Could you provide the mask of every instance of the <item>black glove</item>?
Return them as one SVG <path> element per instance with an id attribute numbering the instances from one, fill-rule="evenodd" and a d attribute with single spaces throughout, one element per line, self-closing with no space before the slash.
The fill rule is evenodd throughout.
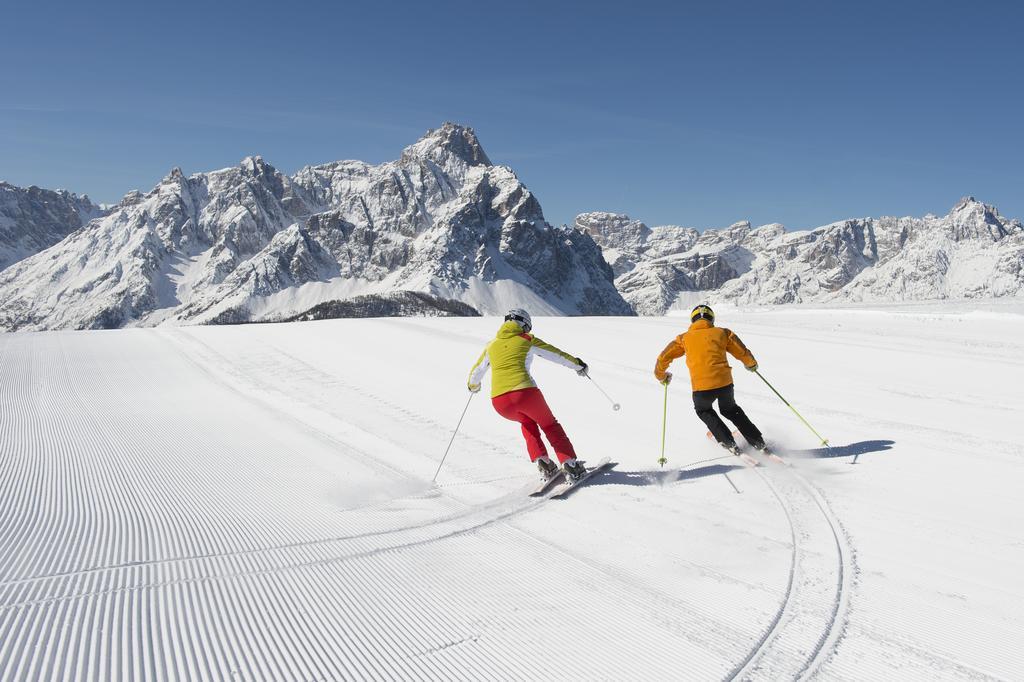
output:
<path id="1" fill-rule="evenodd" d="M 588 376 L 588 366 L 581 358 L 576 358 L 575 361 L 577 364 L 581 366 L 580 369 L 576 370 L 577 374 L 582 377 Z"/>
<path id="2" fill-rule="evenodd" d="M 670 384 L 673 376 L 671 372 L 666 372 L 665 374 L 665 378 L 659 383 L 661 383 L 666 386 Z"/>

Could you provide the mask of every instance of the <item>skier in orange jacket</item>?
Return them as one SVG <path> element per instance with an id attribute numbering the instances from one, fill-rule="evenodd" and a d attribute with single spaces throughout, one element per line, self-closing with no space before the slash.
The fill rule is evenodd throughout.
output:
<path id="1" fill-rule="evenodd" d="M 732 372 L 726 357 L 727 352 L 743 363 L 747 370 L 756 371 L 758 365 L 753 355 L 731 330 L 714 326 L 714 312 L 707 304 L 696 306 L 691 313 L 691 324 L 688 330 L 671 341 L 660 354 L 655 365 L 654 374 L 659 381 L 667 385 L 673 377 L 667 370 L 673 360 L 684 355 L 690 373 L 695 411 L 718 442 L 733 453 L 738 454 L 737 446 L 730 430 L 714 410 L 713 405 L 717 399 L 720 413 L 732 422 L 751 446 L 759 450 L 766 449 L 762 434 L 735 401 Z"/>

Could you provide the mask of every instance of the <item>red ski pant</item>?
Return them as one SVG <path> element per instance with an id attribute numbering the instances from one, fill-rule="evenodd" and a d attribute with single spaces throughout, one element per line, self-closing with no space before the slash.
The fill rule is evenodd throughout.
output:
<path id="1" fill-rule="evenodd" d="M 533 387 L 509 392 L 492 398 L 492 403 L 497 413 L 506 419 L 520 423 L 531 461 L 548 455 L 540 433 L 542 429 L 556 454 L 560 463 L 576 457 L 573 446 L 561 426 L 553 415 L 540 389 Z"/>

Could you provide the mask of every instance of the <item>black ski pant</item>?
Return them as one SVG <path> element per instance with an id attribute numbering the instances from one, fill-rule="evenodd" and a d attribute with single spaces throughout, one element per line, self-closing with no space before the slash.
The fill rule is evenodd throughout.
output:
<path id="1" fill-rule="evenodd" d="M 722 415 L 733 423 L 750 445 L 755 446 L 763 444 L 763 437 L 761 433 L 735 401 L 734 394 L 734 386 L 732 384 L 716 389 L 692 392 L 695 411 L 718 442 L 731 446 L 735 445 L 735 441 L 730 430 L 714 410 L 713 405 L 716 400 Z"/>

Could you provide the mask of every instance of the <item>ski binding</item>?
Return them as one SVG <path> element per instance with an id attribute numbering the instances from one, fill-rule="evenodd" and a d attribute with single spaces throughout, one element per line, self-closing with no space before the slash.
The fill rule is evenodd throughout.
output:
<path id="1" fill-rule="evenodd" d="M 564 499 L 574 490 L 579 487 L 588 480 L 596 473 L 607 468 L 611 462 L 610 458 L 606 457 L 601 460 L 593 467 L 588 467 L 586 473 L 578 479 L 574 481 L 565 480 L 561 485 L 554 489 L 553 493 L 550 495 L 550 499 Z"/>
<path id="2" fill-rule="evenodd" d="M 530 497 L 539 497 L 543 496 L 553 488 L 558 483 L 564 481 L 564 473 L 559 469 L 558 471 L 549 477 L 543 478 L 529 494 Z"/>

